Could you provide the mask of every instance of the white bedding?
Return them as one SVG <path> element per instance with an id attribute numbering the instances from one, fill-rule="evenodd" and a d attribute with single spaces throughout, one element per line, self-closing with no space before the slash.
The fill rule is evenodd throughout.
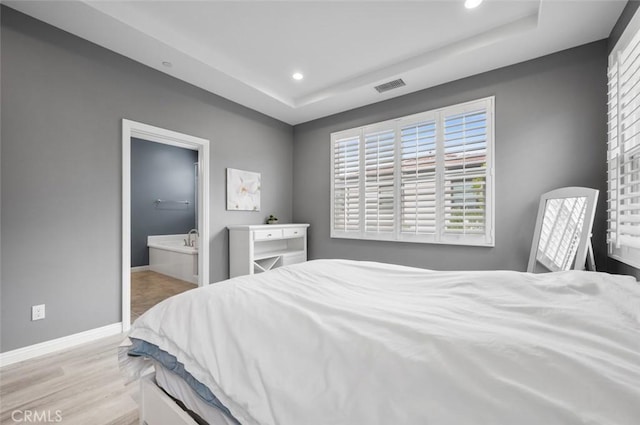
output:
<path id="1" fill-rule="evenodd" d="M 136 321 L 129 336 L 148 341 L 175 355 L 195 378 L 207 385 L 243 425 L 272 425 L 516 424 L 598 424 L 637 425 L 640 421 L 640 286 L 632 278 L 589 272 L 563 272 L 537 275 L 505 271 L 481 272 L 437 272 L 375 263 L 320 259 L 262 274 L 237 278 L 180 294 L 156 306 Z"/>

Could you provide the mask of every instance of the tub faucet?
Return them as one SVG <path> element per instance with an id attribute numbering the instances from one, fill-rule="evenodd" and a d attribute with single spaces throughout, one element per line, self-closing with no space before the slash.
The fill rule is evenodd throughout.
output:
<path id="1" fill-rule="evenodd" d="M 199 233 L 197 229 L 191 229 L 188 233 L 188 239 L 187 244 L 188 246 L 193 247 L 195 246 L 196 238 L 199 237 Z M 195 235 L 194 239 L 192 241 L 192 235 Z"/>

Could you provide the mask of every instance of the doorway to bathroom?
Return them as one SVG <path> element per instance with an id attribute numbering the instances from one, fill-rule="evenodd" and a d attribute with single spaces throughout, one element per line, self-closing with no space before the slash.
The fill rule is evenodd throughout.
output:
<path id="1" fill-rule="evenodd" d="M 207 140 L 128 120 L 123 120 L 123 154 L 122 265 L 122 313 L 123 330 L 128 330 L 132 321 L 147 309 L 166 298 L 189 289 L 209 284 L 209 237 L 208 212 L 209 141 Z"/>

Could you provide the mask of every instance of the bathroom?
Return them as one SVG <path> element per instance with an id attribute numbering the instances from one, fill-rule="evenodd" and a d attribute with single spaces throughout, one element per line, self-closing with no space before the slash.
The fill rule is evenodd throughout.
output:
<path id="1" fill-rule="evenodd" d="M 198 257 L 199 235 L 197 230 L 198 192 L 198 151 L 131 137 L 131 317 L 132 321 L 153 305 L 173 295 L 198 286 Z"/>

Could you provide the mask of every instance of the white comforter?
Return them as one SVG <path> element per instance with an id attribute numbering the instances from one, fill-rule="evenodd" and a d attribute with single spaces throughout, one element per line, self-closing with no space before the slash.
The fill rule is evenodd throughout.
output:
<path id="1" fill-rule="evenodd" d="M 437 272 L 375 263 L 334 260 L 318 260 L 250 277 L 236 278 L 176 296 L 155 307 L 135 322 L 130 336 L 150 341 L 176 356 L 195 377 L 209 387 L 243 425 L 425 425 L 465 425 L 640 424 L 640 286 L 631 278 L 588 272 L 563 272 L 539 275 L 505 271 L 481 272 Z"/>

